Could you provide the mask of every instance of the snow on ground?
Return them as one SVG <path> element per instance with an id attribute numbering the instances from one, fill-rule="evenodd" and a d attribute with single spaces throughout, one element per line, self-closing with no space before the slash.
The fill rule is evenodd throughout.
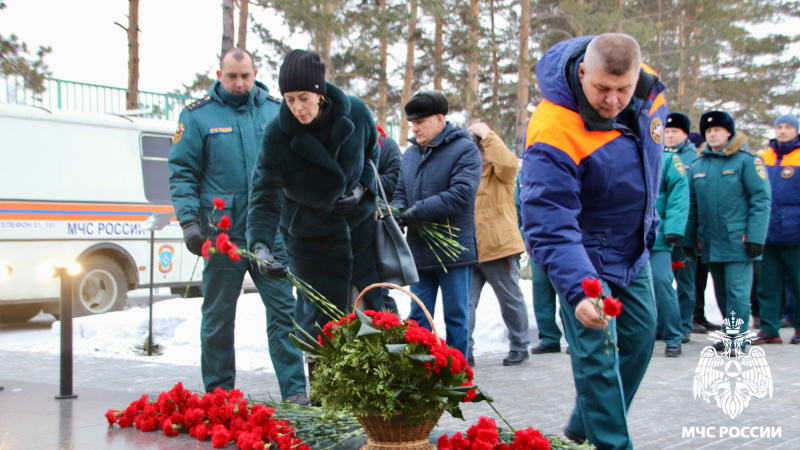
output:
<path id="1" fill-rule="evenodd" d="M 132 307 L 123 311 L 88 317 L 74 318 L 73 323 L 73 353 L 78 354 L 90 354 L 105 357 L 197 366 L 201 363 L 199 342 L 202 298 L 176 298 L 157 302 L 153 306 L 153 340 L 161 352 L 159 356 L 147 356 L 142 347 L 148 338 L 149 307 Z M 235 335 L 237 369 L 273 371 L 268 352 L 265 310 L 258 294 L 243 294 L 238 301 Z M 494 292 L 488 284 L 483 289 L 477 312 L 477 321 L 473 336 L 476 356 L 493 353 L 504 353 L 508 351 L 507 333 Z M 0 350 L 52 353 L 57 354 L 60 350 L 60 322 L 56 321 L 48 328 L 35 330 L 27 329 L 4 331 L 0 339 Z M 538 338 L 532 303 L 532 281 L 519 280 L 527 305 L 532 345 L 537 342 Z M 709 280 L 706 296 L 706 315 L 711 322 L 721 323 L 721 316 L 715 305 L 712 284 Z M 392 295 L 397 301 L 400 314 L 405 318 L 409 314 L 411 298 L 399 291 L 393 291 Z M 439 298 L 434 316 L 434 324 L 443 338 L 446 332 Z M 146 289 L 129 293 L 132 297 L 150 295 Z M 48 318 L 53 316 L 39 315 Z"/>

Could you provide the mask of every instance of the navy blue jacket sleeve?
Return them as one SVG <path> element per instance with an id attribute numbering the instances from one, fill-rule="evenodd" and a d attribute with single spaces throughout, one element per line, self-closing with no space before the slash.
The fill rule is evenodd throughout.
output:
<path id="1" fill-rule="evenodd" d="M 578 217 L 581 211 L 580 192 L 580 173 L 582 169 L 564 152 L 547 144 L 535 143 L 525 151 L 522 173 L 522 188 L 520 197 L 525 239 L 535 261 L 548 276 L 558 291 L 562 295 L 574 306 L 584 298 L 584 294 L 581 283 L 585 277 L 599 277 L 582 243 L 582 234 L 578 222 Z"/>
<path id="2" fill-rule="evenodd" d="M 422 220 L 432 222 L 463 213 L 470 204 L 474 205 L 476 192 L 480 183 L 482 167 L 482 163 L 477 146 L 469 140 L 463 139 L 466 145 L 460 146 L 461 154 L 457 157 L 451 173 L 449 187 L 444 191 L 416 202 L 415 204 L 418 217 Z"/>

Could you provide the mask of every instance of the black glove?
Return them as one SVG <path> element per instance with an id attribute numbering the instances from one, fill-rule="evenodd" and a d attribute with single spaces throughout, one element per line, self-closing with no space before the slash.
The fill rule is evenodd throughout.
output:
<path id="1" fill-rule="evenodd" d="M 681 235 L 671 234 L 668 234 L 664 235 L 664 241 L 667 246 L 671 247 L 675 245 L 680 241 L 682 237 Z"/>
<path id="2" fill-rule="evenodd" d="M 412 228 L 420 225 L 422 221 L 418 217 L 416 211 L 416 205 L 403 211 L 401 215 L 397 220 L 398 224 L 402 227 L 407 227 Z"/>
<path id="3" fill-rule="evenodd" d="M 357 184 L 352 192 L 341 197 L 334 203 L 333 213 L 340 214 L 348 213 L 356 207 L 364 195 L 365 189 L 361 184 Z"/>
<path id="4" fill-rule="evenodd" d="M 761 256 L 763 253 L 764 247 L 762 244 L 758 244 L 749 242 L 744 242 L 744 249 L 747 256 L 751 259 Z"/>
<path id="5" fill-rule="evenodd" d="M 202 248 L 205 241 L 198 220 L 193 218 L 180 224 L 183 230 L 185 244 L 188 250 L 193 254 L 198 256 L 202 256 Z"/>
<path id="6" fill-rule="evenodd" d="M 261 274 L 271 278 L 285 278 L 288 274 L 288 270 L 282 265 L 276 262 L 273 256 L 265 246 L 261 244 L 255 244 L 253 251 L 256 257 L 259 258 L 258 267 Z M 259 260 L 265 260 L 270 263 L 268 264 Z"/>
<path id="7" fill-rule="evenodd" d="M 695 259 L 697 256 L 697 252 L 695 247 L 682 247 L 683 250 L 685 255 L 690 259 Z"/>

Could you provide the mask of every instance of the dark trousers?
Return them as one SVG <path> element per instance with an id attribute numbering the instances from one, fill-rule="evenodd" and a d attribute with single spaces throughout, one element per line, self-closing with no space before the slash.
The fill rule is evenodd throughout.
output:
<path id="1" fill-rule="evenodd" d="M 698 256 L 696 259 L 695 288 L 695 297 L 694 322 L 699 323 L 703 323 L 708 322 L 705 316 L 705 291 L 707 287 L 708 277 L 709 273 L 707 265 L 703 263 Z"/>
<path id="2" fill-rule="evenodd" d="M 761 263 L 761 275 L 757 287 L 757 293 L 761 310 L 761 331 L 770 336 L 779 336 L 781 317 L 781 298 L 784 291 L 784 279 L 788 278 L 789 282 L 786 286 L 796 299 L 800 294 L 800 246 L 784 245 L 766 245 Z M 795 301 L 795 317 L 798 317 L 798 306 Z M 795 330 L 800 330 L 800 326 L 795 322 Z"/>
<path id="3" fill-rule="evenodd" d="M 310 285 L 335 308 L 333 312 L 320 308 L 320 302 L 299 291 L 294 317 L 298 325 L 313 336 L 318 335 L 316 325 L 323 326 L 330 320 L 338 319 L 350 309 L 351 286 L 355 286 L 359 291 L 374 283 L 379 282 L 375 264 L 373 243 L 375 222 L 370 216 L 351 231 L 346 224 L 334 234 L 310 238 L 297 239 L 289 236 L 283 228 L 290 269 L 296 276 Z M 381 289 L 373 289 L 366 294 L 364 298 L 366 308 L 376 310 L 385 309 Z"/>
<path id="4" fill-rule="evenodd" d="M 234 325 L 238 299 L 240 295 L 245 272 L 249 272 L 265 306 L 267 319 L 266 332 L 270 355 L 279 383 L 282 398 L 305 391 L 305 378 L 301 353 L 288 335 L 293 329 L 292 321 L 295 304 L 291 284 L 286 280 L 269 278 L 262 275 L 255 265 L 251 265 L 247 259 L 234 263 L 226 255 L 214 254 L 205 263 L 203 274 L 203 295 L 201 330 L 201 371 L 205 390 L 209 392 L 218 387 L 228 390 L 235 389 L 235 377 Z M 277 262 L 288 264 L 280 235 L 277 235 L 273 251 Z"/>
<path id="5" fill-rule="evenodd" d="M 712 276 L 718 305 L 726 323 L 723 327 L 723 331 L 736 330 L 740 333 L 749 330 L 750 312 L 750 295 L 752 287 L 752 278 L 753 272 L 752 262 L 711 262 L 707 264 Z M 736 325 L 741 318 L 741 325 Z"/>
<path id="6" fill-rule="evenodd" d="M 561 316 L 570 350 L 570 354 L 577 395 L 576 405 L 568 426 L 572 432 L 585 436 L 590 443 L 601 449 L 633 449 L 627 425 L 627 412 L 651 359 L 655 340 L 656 310 L 650 264 L 646 263 L 633 281 L 625 288 L 604 281 L 604 295 L 611 295 L 621 301 L 624 306 L 619 316 L 609 321 L 608 329 L 620 351 L 615 351 L 611 342 L 606 355 L 606 330 L 586 328 L 575 316 L 575 308 L 559 296 Z"/>

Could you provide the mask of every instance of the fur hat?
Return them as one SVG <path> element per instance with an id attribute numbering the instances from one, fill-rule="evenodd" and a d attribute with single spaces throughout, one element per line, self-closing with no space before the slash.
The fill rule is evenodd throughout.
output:
<path id="1" fill-rule="evenodd" d="M 735 133 L 735 124 L 734 120 L 730 114 L 724 111 L 715 110 L 704 113 L 701 117 L 699 125 L 700 133 L 704 138 L 707 130 L 713 127 L 721 127 L 726 129 L 733 136 Z"/>
<path id="2" fill-rule="evenodd" d="M 666 123 L 665 128 L 677 128 L 682 130 L 688 135 L 690 132 L 691 125 L 691 121 L 689 117 L 683 113 L 677 112 L 673 112 L 668 115 Z"/>
<path id="3" fill-rule="evenodd" d="M 795 132 L 800 131 L 800 126 L 798 123 L 798 118 L 791 114 L 785 114 L 778 117 L 775 121 L 773 127 L 776 127 L 781 124 L 787 124 L 795 128 Z"/>
<path id="4" fill-rule="evenodd" d="M 295 49 L 289 52 L 286 56 L 280 68 L 278 82 L 281 95 L 287 92 L 304 91 L 312 92 L 323 95 L 326 95 L 325 70 L 325 65 L 320 59 L 319 55 L 313 52 Z"/>
<path id="5" fill-rule="evenodd" d="M 434 90 L 426 90 L 417 92 L 407 103 L 404 108 L 407 120 L 422 118 L 438 114 L 447 115 L 449 108 L 448 101 L 442 92 Z"/>

